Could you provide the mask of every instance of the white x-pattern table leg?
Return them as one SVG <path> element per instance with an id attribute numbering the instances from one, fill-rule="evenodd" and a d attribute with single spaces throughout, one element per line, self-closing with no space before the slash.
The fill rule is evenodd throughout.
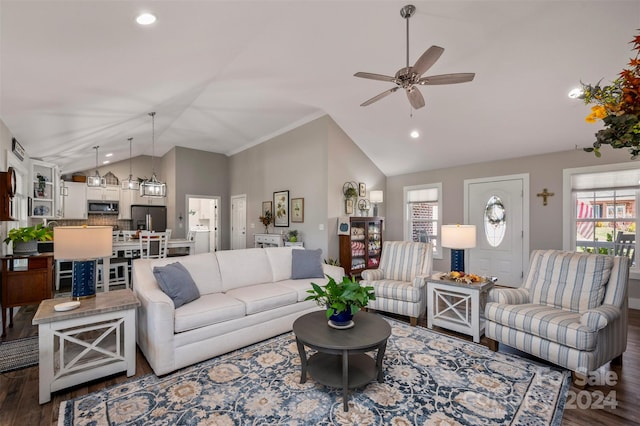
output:
<path id="1" fill-rule="evenodd" d="M 445 318 L 449 321 L 459 321 L 464 325 L 470 327 L 471 325 L 471 296 L 458 293 L 453 293 L 436 289 L 434 290 L 436 298 L 434 318 Z M 447 306 L 443 309 L 441 309 L 441 301 Z M 445 317 L 446 312 L 452 313 L 454 317 L 450 315 Z M 465 305 L 463 307 L 459 306 L 463 304 Z"/>
<path id="2" fill-rule="evenodd" d="M 58 367 L 53 378 L 55 379 L 80 370 L 118 361 L 126 361 L 121 346 L 121 329 L 124 325 L 124 318 L 118 318 L 111 322 L 95 325 L 70 329 L 57 330 L 53 331 L 54 339 L 59 344 L 58 361 Z M 74 344 L 84 348 L 82 351 L 70 360 L 64 359 L 66 354 L 65 347 L 66 343 L 70 343 L 69 348 L 70 350 Z M 105 347 L 99 346 L 111 335 L 115 335 L 115 350 L 110 350 L 106 345 Z M 101 334 L 91 336 L 92 341 L 86 340 L 82 340 L 76 337 L 81 333 L 88 333 L 101 330 Z M 102 355 L 96 358 L 95 353 L 96 352 Z"/>

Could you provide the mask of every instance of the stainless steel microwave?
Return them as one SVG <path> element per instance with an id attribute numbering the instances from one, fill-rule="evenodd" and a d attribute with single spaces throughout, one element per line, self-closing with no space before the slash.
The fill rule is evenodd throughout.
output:
<path id="1" fill-rule="evenodd" d="M 110 201 L 92 200 L 88 200 L 88 214 L 102 214 L 117 215 L 119 212 L 119 205 L 118 201 Z"/>

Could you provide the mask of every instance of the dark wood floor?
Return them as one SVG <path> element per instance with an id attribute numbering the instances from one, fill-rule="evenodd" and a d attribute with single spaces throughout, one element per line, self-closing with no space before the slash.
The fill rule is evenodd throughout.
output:
<path id="1" fill-rule="evenodd" d="M 630 310 L 630 318 L 628 346 L 623 358 L 623 366 L 603 366 L 599 371 L 601 377 L 614 376 L 616 384 L 591 386 L 582 389 L 572 386 L 564 413 L 562 424 L 567 426 L 624 425 L 640 425 L 640 310 Z M 0 426 L 57 425 L 59 405 L 63 401 L 102 389 L 102 388 L 129 380 L 124 373 L 59 392 L 53 393 L 51 402 L 42 405 L 38 404 L 38 366 L 0 374 Z M 21 309 L 16 316 L 13 328 L 7 329 L 7 340 L 15 339 L 37 335 L 37 327 L 30 324 L 37 306 L 29 306 Z M 138 349 L 136 377 L 152 372 L 147 362 Z M 507 352 L 518 352 L 501 344 L 500 351 Z M 449 333 L 470 341 L 469 337 L 453 333 Z M 616 402 L 617 406 L 612 408 L 610 402 Z M 425 326 L 424 318 L 420 324 Z M 482 344 L 487 344 L 483 338 Z"/>

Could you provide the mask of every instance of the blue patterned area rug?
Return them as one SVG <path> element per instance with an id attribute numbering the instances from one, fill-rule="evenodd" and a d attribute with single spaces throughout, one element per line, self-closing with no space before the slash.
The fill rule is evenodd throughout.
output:
<path id="1" fill-rule="evenodd" d="M 288 333 L 181 370 L 160 378 L 152 374 L 62 403 L 59 418 L 60 425 L 224 425 L 421 425 L 425 424 L 446 425 L 560 425 L 569 383 L 569 372 L 538 365 L 513 355 L 493 352 L 482 346 L 389 319 L 392 329 L 384 359 L 385 383 L 373 382 L 363 388 L 350 391 L 348 412 L 343 411 L 341 390 L 326 387 L 309 378 L 305 384 L 300 384 L 300 362 L 293 334 Z"/>

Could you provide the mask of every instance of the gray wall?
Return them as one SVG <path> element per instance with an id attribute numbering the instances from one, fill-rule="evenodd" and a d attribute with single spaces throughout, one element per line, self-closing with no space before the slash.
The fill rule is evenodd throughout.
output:
<path id="1" fill-rule="evenodd" d="M 359 183 L 365 183 L 367 191 L 367 199 L 371 190 L 383 190 L 386 198 L 385 186 L 386 182 L 386 177 L 366 155 L 332 119 L 330 128 L 329 126 L 328 149 L 328 187 L 327 196 L 328 200 L 329 242 L 329 248 L 328 257 L 337 259 L 339 255 L 339 238 L 337 234 L 337 218 L 345 215 L 344 197 L 342 192 L 343 184 L 348 181 Z M 384 216 L 384 204 L 379 204 L 378 216 Z M 356 204 L 354 214 L 359 215 Z M 373 214 L 372 209 L 369 214 Z"/>
<path id="2" fill-rule="evenodd" d="M 387 217 L 386 232 L 385 236 L 387 240 L 401 240 L 403 236 L 403 190 L 404 186 L 442 182 L 443 223 L 463 223 L 463 202 L 464 180 L 478 178 L 528 173 L 530 181 L 530 250 L 539 249 L 562 249 L 563 193 L 563 169 L 587 166 L 630 162 L 627 150 L 612 150 L 604 148 L 602 157 L 598 159 L 592 154 L 577 150 L 568 151 L 469 165 L 462 167 L 449 168 L 388 177 L 385 198 Z M 449 268 L 449 251 L 445 248 L 444 259 L 434 261 L 434 270 L 445 271 Z M 542 198 L 535 196 L 545 188 L 556 194 L 548 199 L 548 205 L 543 207 Z M 640 288 L 635 280 L 631 280 L 630 297 L 640 297 Z"/>
<path id="3" fill-rule="evenodd" d="M 270 226 L 270 232 L 285 233 L 290 229 L 296 229 L 300 232 L 299 239 L 304 242 L 306 248 L 314 249 L 321 248 L 327 254 L 327 129 L 330 118 L 324 116 L 232 156 L 230 160 L 230 169 L 231 181 L 230 196 L 245 194 L 247 198 L 247 247 L 253 247 L 255 233 L 264 233 L 264 228 L 259 219 L 263 201 L 273 201 L 273 192 L 288 190 L 290 198 L 304 198 L 304 223 L 291 223 L 288 228 Z M 320 224 L 324 229 L 320 231 Z"/>
<path id="4" fill-rule="evenodd" d="M 365 182 L 368 189 L 384 189 L 385 178 L 382 173 L 329 116 L 324 116 L 231 157 L 231 195 L 247 194 L 247 246 L 252 247 L 255 233 L 264 233 L 264 228 L 258 219 L 261 213 L 261 202 L 273 200 L 273 191 L 290 190 L 290 198 L 304 197 L 304 223 L 291 223 L 289 228 L 270 228 L 275 232 L 285 232 L 289 229 L 298 229 L 306 247 L 312 249 L 321 248 L 325 257 L 338 258 L 337 216 L 344 215 L 344 200 L 341 189 L 345 181 Z"/>
<path id="5" fill-rule="evenodd" d="M 177 230 L 180 237 L 186 236 L 186 226 L 188 226 L 186 202 L 186 194 L 194 195 L 215 196 L 220 197 L 219 213 L 220 217 L 220 249 L 229 249 L 230 233 L 229 176 L 229 157 L 220 154 L 180 147 L 176 147 L 167 154 L 173 153 L 175 163 L 172 187 L 169 188 L 172 207 L 168 207 L 168 223 L 174 225 L 173 229 Z M 181 215 L 182 221 L 178 220 Z"/>

